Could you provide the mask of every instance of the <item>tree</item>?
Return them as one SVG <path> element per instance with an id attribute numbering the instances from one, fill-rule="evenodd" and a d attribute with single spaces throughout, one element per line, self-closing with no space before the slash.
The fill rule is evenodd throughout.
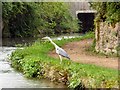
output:
<path id="1" fill-rule="evenodd" d="M 77 20 L 74 19 L 70 14 L 68 9 L 69 7 L 65 3 L 57 2 L 3 2 L 2 5 L 3 18 L 4 26 L 5 26 L 3 31 L 3 35 L 8 32 L 10 33 L 10 37 L 21 37 L 34 36 L 38 34 L 38 33 L 47 35 L 50 34 L 52 35 L 57 34 L 78 30 Z"/>
<path id="2" fill-rule="evenodd" d="M 67 4 L 59 2 L 44 2 L 40 3 L 36 3 L 40 6 L 35 8 L 37 9 L 35 9 L 38 14 L 39 19 L 38 20 L 40 21 L 37 21 L 37 24 L 39 24 L 37 28 L 38 28 L 39 32 L 44 32 L 46 34 L 59 34 L 63 32 L 69 32 L 78 30 L 77 20 L 73 19 L 68 9 L 69 8 Z"/>
<path id="3" fill-rule="evenodd" d="M 32 31 L 29 29 L 33 27 L 32 20 L 33 22 L 33 17 L 32 19 L 33 13 L 32 15 L 33 11 L 32 9 L 27 3 L 19 2 L 3 2 L 2 5 L 3 3 L 2 7 L 3 17 L 4 27 L 5 25 L 3 32 L 3 36 L 4 34 L 4 33 L 7 29 L 10 34 L 10 37 L 18 37 L 27 36 L 31 34 L 32 36 Z"/>

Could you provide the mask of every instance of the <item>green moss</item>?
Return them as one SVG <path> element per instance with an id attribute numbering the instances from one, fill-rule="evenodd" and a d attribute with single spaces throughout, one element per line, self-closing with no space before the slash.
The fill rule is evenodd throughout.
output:
<path id="1" fill-rule="evenodd" d="M 117 56 L 120 57 L 120 43 L 116 48 L 117 52 Z"/>

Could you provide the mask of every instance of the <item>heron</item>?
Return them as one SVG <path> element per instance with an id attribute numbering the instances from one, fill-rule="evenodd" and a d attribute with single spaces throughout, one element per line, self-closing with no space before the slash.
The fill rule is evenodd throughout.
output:
<path id="1" fill-rule="evenodd" d="M 70 58 L 66 51 L 58 46 L 58 45 L 55 44 L 50 37 L 44 37 L 41 39 L 48 40 L 54 45 L 56 52 L 58 55 L 60 59 L 60 65 L 62 62 L 62 57 L 64 57 L 70 60 Z"/>

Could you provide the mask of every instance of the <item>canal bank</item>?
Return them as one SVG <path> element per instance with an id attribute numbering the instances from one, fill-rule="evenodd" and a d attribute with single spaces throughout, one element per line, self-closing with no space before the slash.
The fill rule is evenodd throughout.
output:
<path id="1" fill-rule="evenodd" d="M 11 64 L 8 59 L 8 58 L 13 51 L 17 49 L 14 47 L 2 47 L 2 50 L 0 52 L 0 89 L 5 88 L 65 88 L 65 85 L 57 83 L 50 82 L 49 80 L 45 79 L 31 79 L 25 78 L 23 74 L 13 69 L 10 64 Z"/>
<path id="2" fill-rule="evenodd" d="M 59 59 L 51 58 L 53 57 L 48 56 L 49 51 L 53 50 L 54 48 L 55 47 L 50 44 L 52 43 L 46 42 L 42 42 L 38 40 L 32 46 L 26 47 L 22 50 L 18 50 L 13 53 L 11 58 L 12 62 L 12 66 L 17 69 L 23 72 L 26 77 L 31 77 L 44 78 L 48 78 L 52 81 L 56 82 L 61 82 L 67 85 L 68 87 L 73 88 L 80 86 L 78 87 L 81 88 L 102 88 L 117 88 L 118 86 L 118 71 L 113 69 L 106 68 L 94 65 L 89 64 L 85 64 L 77 63 L 67 60 L 63 59 L 63 61 L 61 65 Z M 94 35 L 89 33 L 84 36 L 78 38 L 70 39 L 63 39 L 59 41 L 55 40 L 54 42 L 58 45 L 61 46 L 69 42 L 82 40 L 88 38 L 92 38 L 93 36 Z"/>
<path id="3" fill-rule="evenodd" d="M 66 88 L 66 85 L 64 85 L 60 83 L 54 82 L 49 81 L 51 80 L 45 79 L 41 79 L 43 78 L 39 79 L 38 78 L 36 79 L 37 78 L 33 79 L 29 79 L 25 77 L 26 76 L 22 74 L 24 73 L 21 73 L 15 70 L 15 68 L 12 68 L 11 65 L 10 60 L 7 58 L 10 58 L 11 53 L 16 50 L 16 47 L 14 46 L 22 46 L 26 45 L 24 46 L 28 45 L 26 46 L 30 45 L 38 39 L 36 38 L 3 38 L 2 41 L 2 45 L 4 46 L 0 47 L 0 89 L 3 88 Z M 59 39 L 57 40 L 64 38 L 73 38 L 78 37 L 82 34 L 77 34 L 73 35 L 66 35 L 60 36 L 57 38 L 52 38 L 55 39 Z"/>

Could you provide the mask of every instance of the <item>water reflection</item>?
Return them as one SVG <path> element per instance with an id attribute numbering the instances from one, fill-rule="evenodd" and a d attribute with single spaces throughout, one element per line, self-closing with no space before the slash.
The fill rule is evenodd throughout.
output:
<path id="1" fill-rule="evenodd" d="M 24 44 L 28 45 L 32 44 L 32 43 L 41 38 L 43 37 L 29 37 L 27 38 L 3 38 L 2 41 L 2 46 L 8 46 L 8 47 L 12 46 L 12 47 L 17 45 L 20 44 L 26 45 Z M 85 34 L 75 33 L 73 34 L 63 34 L 56 37 L 52 37 L 53 40 L 58 40 L 71 38 L 80 37 L 84 35 Z M 51 37 L 50 35 L 49 37 Z"/>
<path id="2" fill-rule="evenodd" d="M 11 46 L 15 46 L 19 44 L 21 44 L 26 45 L 24 44 L 28 45 L 31 44 L 37 40 L 39 38 L 28 37 L 30 38 L 3 38 L 2 41 L 2 46 L 6 46 L 10 47 Z"/>

